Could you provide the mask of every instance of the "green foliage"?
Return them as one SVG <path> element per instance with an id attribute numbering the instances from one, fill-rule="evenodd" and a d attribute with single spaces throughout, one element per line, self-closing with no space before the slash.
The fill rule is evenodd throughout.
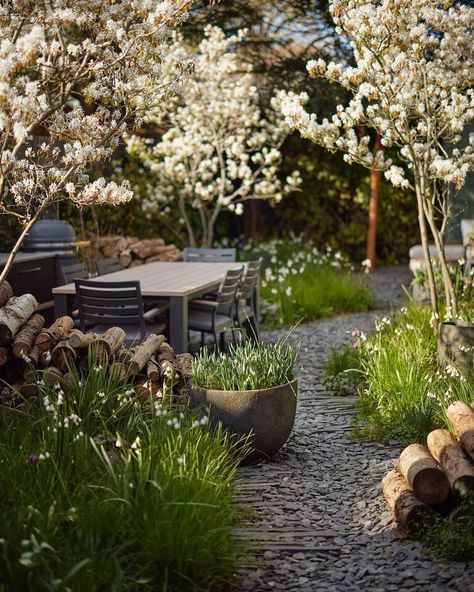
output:
<path id="1" fill-rule="evenodd" d="M 359 385 L 362 380 L 362 374 L 360 368 L 360 358 L 359 351 L 352 346 L 349 345 L 343 348 L 333 348 L 325 364 L 325 374 L 324 385 L 335 395 L 343 396 L 355 394 Z"/>
<path id="2" fill-rule="evenodd" d="M 418 525 L 414 532 L 415 537 L 432 553 L 442 558 L 450 560 L 474 560 L 474 497 L 472 493 L 462 501 L 462 510 L 452 519 L 435 514 L 425 517 L 422 523 Z"/>
<path id="3" fill-rule="evenodd" d="M 201 349 L 193 360 L 193 382 L 195 386 L 217 390 L 250 390 L 263 389 L 281 385 L 290 382 L 293 378 L 293 370 L 297 355 L 299 349 L 288 343 L 288 334 L 284 339 L 280 339 L 275 343 L 271 344 L 249 341 L 236 345 L 230 344 L 228 353 L 211 352 L 206 348 Z"/>
<path id="4" fill-rule="evenodd" d="M 97 363 L 87 376 L 74 371 L 67 384 L 52 389 L 40 384 L 39 406 L 29 405 L 15 412 L 0 411 L 0 547 L 0 589 L 41 592 L 55 590 L 93 591 L 220 590 L 228 588 L 242 557 L 242 546 L 231 537 L 231 530 L 239 519 L 239 509 L 232 503 L 238 455 L 221 432 L 208 429 L 207 418 L 190 415 L 187 410 L 167 405 L 156 394 L 139 404 L 130 384 L 108 375 L 106 370 Z"/>
<path id="5" fill-rule="evenodd" d="M 402 445 L 426 441 L 426 437 L 431 430 L 442 427 L 450 427 L 445 412 L 451 401 L 458 400 L 474 404 L 474 379 L 464 379 L 453 365 L 443 369 L 438 366 L 436 358 L 437 342 L 431 323 L 431 313 L 428 308 L 409 304 L 392 317 L 383 319 L 377 323 L 377 331 L 368 338 L 362 333 L 358 340 L 360 355 L 360 364 L 364 374 L 364 382 L 359 391 L 357 425 L 359 433 L 383 441 L 396 440 Z"/>
<path id="6" fill-rule="evenodd" d="M 303 320 L 312 320 L 338 313 L 368 311 L 373 305 L 372 296 L 362 280 L 351 277 L 348 261 L 338 252 L 334 252 L 330 249 L 322 253 L 310 243 L 306 242 L 300 237 L 285 241 L 271 241 L 259 244 L 258 248 L 271 255 L 270 266 L 263 272 L 261 285 L 262 313 L 265 323 L 271 326 L 290 325 Z M 253 249 L 250 243 L 241 251 L 242 259 L 250 258 Z"/>

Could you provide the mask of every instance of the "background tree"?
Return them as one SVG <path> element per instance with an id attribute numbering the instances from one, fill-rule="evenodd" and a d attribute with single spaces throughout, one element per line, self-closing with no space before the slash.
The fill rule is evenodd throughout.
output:
<path id="1" fill-rule="evenodd" d="M 172 100 L 173 105 L 166 109 L 166 122 L 159 111 L 156 119 L 151 115 L 147 117 L 147 122 L 170 126 L 157 144 L 132 135 L 127 142 L 129 152 L 138 155 L 156 178 L 156 184 L 146 205 L 148 210 L 172 203 L 176 203 L 186 228 L 190 245 L 213 246 L 215 225 L 222 210 L 226 209 L 238 214 L 243 213 L 243 202 L 253 199 L 264 199 L 279 202 L 284 194 L 297 188 L 299 181 L 298 173 L 294 172 L 283 181 L 278 177 L 278 169 L 282 159 L 280 149 L 289 131 L 279 111 L 279 94 L 275 94 L 264 114 L 260 108 L 260 99 L 251 65 L 238 53 L 246 32 L 226 37 L 220 28 L 208 26 L 205 30 L 205 36 L 197 48 L 185 43 L 181 35 L 176 35 L 174 44 L 168 52 L 163 65 L 164 71 L 176 72 L 176 64 L 193 59 L 193 67 L 178 93 Z M 194 225 L 189 213 L 192 208 L 198 213 L 199 231 Z"/>
<path id="2" fill-rule="evenodd" d="M 419 0 L 408 4 L 403 0 L 385 0 L 380 4 L 365 0 L 332 0 L 331 12 L 339 31 L 350 37 L 356 65 L 350 68 L 333 62 L 326 64 L 322 59 L 310 61 L 307 66 L 310 74 L 323 76 L 349 90 L 354 95 L 347 106 L 339 105 L 331 120 L 318 121 L 315 115 L 308 114 L 303 107 L 308 98 L 305 92 L 296 98 L 292 95 L 284 104 L 283 109 L 288 121 L 306 137 L 328 149 L 344 151 L 347 162 L 357 162 L 370 169 L 380 169 L 394 186 L 411 188 L 416 196 L 421 237 L 427 266 L 433 312 L 437 314 L 437 293 L 428 245 L 430 231 L 438 252 L 448 315 L 456 315 L 456 299 L 444 253 L 444 237 L 450 213 L 452 189 L 461 187 L 469 170 L 474 167 L 474 134 L 470 134 L 468 146 L 461 145 L 461 132 L 474 117 L 474 92 L 472 88 L 474 48 L 473 39 L 474 9 L 451 1 L 440 4 L 434 0 Z M 382 150 L 371 153 L 369 136 L 358 137 L 356 130 L 361 125 L 373 128 L 380 134 L 382 146 L 398 148 L 400 164 L 395 166 Z"/>

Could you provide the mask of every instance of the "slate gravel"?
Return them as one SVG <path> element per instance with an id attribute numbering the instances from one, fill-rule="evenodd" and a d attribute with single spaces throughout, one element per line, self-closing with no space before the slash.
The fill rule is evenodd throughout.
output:
<path id="1" fill-rule="evenodd" d="M 256 512 L 242 535 L 256 543 L 255 564 L 239 574 L 237 589 L 243 592 L 262 592 L 267 590 L 341 592 L 474 592 L 474 565 L 461 562 L 446 563 L 426 555 L 420 545 L 412 541 L 395 539 L 390 531 L 392 521 L 380 491 L 380 482 L 384 474 L 392 467 L 400 449 L 352 439 L 351 425 L 354 415 L 354 397 L 332 397 L 323 386 L 323 366 L 329 351 L 351 340 L 351 331 L 356 327 L 366 331 L 372 329 L 374 318 L 387 312 L 380 311 L 366 314 L 348 315 L 301 325 L 295 331 L 294 338 L 303 340 L 299 361 L 299 400 L 295 427 L 288 443 L 273 462 L 260 466 L 243 468 L 241 472 L 241 502 Z M 406 270 L 392 269 L 379 271 L 370 278 L 377 300 L 385 308 L 389 302 L 400 303 L 404 293 L 398 288 L 407 278 Z M 282 332 L 266 332 L 263 338 L 273 339 Z"/>

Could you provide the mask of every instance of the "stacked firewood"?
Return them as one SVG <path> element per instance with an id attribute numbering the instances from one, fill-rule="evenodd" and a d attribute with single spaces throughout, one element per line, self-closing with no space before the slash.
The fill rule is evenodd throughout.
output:
<path id="1" fill-rule="evenodd" d="M 457 401 L 448 406 L 447 415 L 457 433 L 457 438 L 449 431 L 445 429 L 434 430 L 427 436 L 427 446 L 420 444 L 413 444 L 404 449 L 399 459 L 397 468 L 389 472 L 382 481 L 382 490 L 387 503 L 399 525 L 404 529 L 409 529 L 425 514 L 436 511 L 454 518 L 462 512 L 462 501 L 468 491 L 474 491 L 474 410 L 465 403 Z"/>
<path id="2" fill-rule="evenodd" d="M 159 261 L 179 261 L 182 257 L 181 251 L 173 244 L 166 245 L 164 240 L 160 238 L 139 240 L 135 237 L 130 237 L 114 236 L 108 235 L 97 239 L 93 239 L 92 243 L 95 249 L 95 255 L 96 259 L 118 257 L 121 261 L 124 268 L 133 267 L 152 262 Z"/>
<path id="3" fill-rule="evenodd" d="M 133 379 L 138 394 L 146 395 L 150 392 L 164 391 L 168 394 L 178 394 L 191 374 L 192 358 L 190 354 L 176 354 L 163 335 L 151 334 L 139 345 L 129 348 L 125 346 L 125 331 L 119 327 L 112 327 L 100 334 L 86 334 L 74 327 L 74 320 L 68 316 L 59 317 L 50 327 L 45 327 L 45 319 L 36 312 L 37 301 L 30 293 L 15 297 L 7 281 L 0 286 L 0 374 L 2 381 L 0 385 L 0 403 L 15 406 L 22 401 L 22 397 L 36 396 L 39 372 L 44 383 L 51 386 L 62 380 L 66 381 L 72 365 L 84 371 L 91 370 L 93 364 L 107 364 L 109 373 L 116 373 L 121 378 Z"/>

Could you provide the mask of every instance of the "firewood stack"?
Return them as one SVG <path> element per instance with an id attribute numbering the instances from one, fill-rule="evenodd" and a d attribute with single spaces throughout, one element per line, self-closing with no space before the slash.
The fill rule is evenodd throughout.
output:
<path id="1" fill-rule="evenodd" d="M 147 263 L 158 261 L 179 261 L 182 257 L 182 253 L 174 244 L 166 245 L 163 239 L 159 238 L 151 239 L 139 240 L 135 237 L 131 237 L 113 236 L 109 235 L 92 240 L 95 250 L 95 255 L 96 259 L 115 257 L 119 257 L 124 268 L 135 267 Z"/>
<path id="2" fill-rule="evenodd" d="M 93 363 L 108 364 L 108 371 L 122 378 L 132 377 L 139 398 L 148 398 L 148 393 L 160 390 L 166 394 L 179 396 L 192 370 L 192 358 L 190 354 L 176 355 L 164 336 L 152 334 L 137 346 L 130 348 L 125 347 L 125 332 L 120 327 L 112 327 L 102 334 L 85 334 L 75 328 L 73 319 L 68 316 L 59 317 L 50 327 L 45 327 L 45 319 L 36 312 L 37 302 L 30 293 L 15 297 L 9 283 L 5 281 L 0 287 L 0 380 L 0 403 L 13 407 L 21 403 L 24 397 L 34 397 L 37 393 L 38 370 L 45 384 L 52 386 L 58 382 L 67 381 L 67 375 L 71 364 L 87 372 Z M 94 361 L 88 358 L 92 351 L 94 356 Z"/>
<path id="3" fill-rule="evenodd" d="M 423 515 L 434 511 L 442 513 L 454 519 L 462 509 L 462 502 L 467 492 L 474 491 L 474 410 L 465 403 L 458 401 L 451 404 L 446 412 L 457 433 L 457 438 L 449 431 L 445 429 L 434 430 L 427 436 L 427 446 L 420 444 L 413 444 L 404 449 L 399 458 L 397 468 L 389 472 L 382 481 L 382 491 L 389 507 L 402 530 L 408 531 Z"/>

